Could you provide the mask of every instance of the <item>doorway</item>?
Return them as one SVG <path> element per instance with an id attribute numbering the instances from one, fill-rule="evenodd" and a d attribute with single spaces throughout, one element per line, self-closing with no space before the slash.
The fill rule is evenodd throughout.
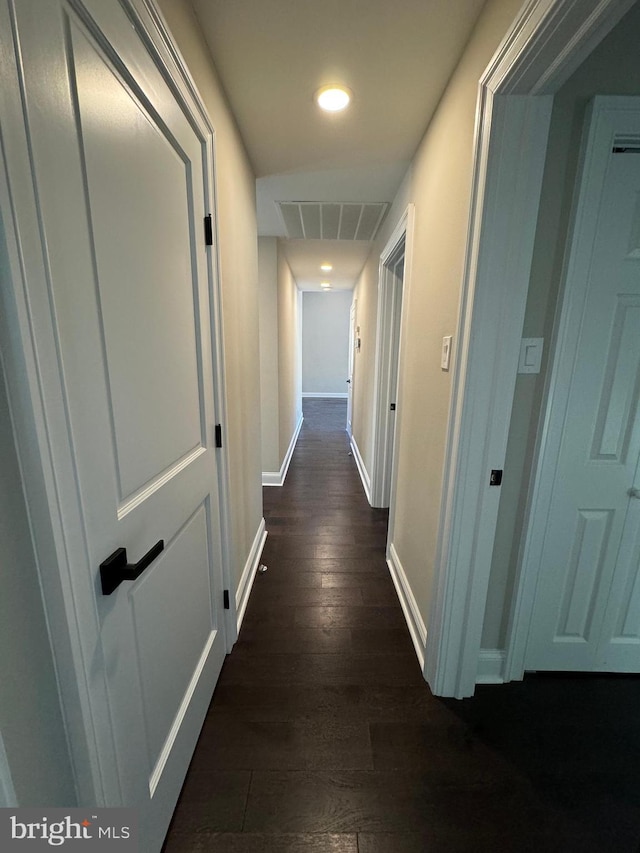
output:
<path id="1" fill-rule="evenodd" d="M 374 448 L 371 483 L 371 505 L 378 508 L 391 508 L 393 487 L 394 451 L 399 413 L 398 394 L 401 343 L 402 311 L 406 288 L 409 251 L 408 245 L 413 226 L 413 206 L 409 206 L 390 238 L 380 258 L 378 302 L 378 316 L 374 411 Z M 392 529 L 393 517 L 390 511 L 390 534 Z"/>
<path id="2" fill-rule="evenodd" d="M 523 669 L 634 672 L 640 671 L 640 592 L 638 559 L 640 551 L 640 510 L 639 491 L 640 423 L 637 416 L 640 392 L 640 282 L 638 271 L 640 236 L 640 98 L 595 98 L 585 149 L 584 164 L 567 267 L 566 289 L 558 327 L 558 341 L 551 377 L 520 590 L 524 616 L 515 621 L 511 639 L 515 646 L 528 636 Z"/>

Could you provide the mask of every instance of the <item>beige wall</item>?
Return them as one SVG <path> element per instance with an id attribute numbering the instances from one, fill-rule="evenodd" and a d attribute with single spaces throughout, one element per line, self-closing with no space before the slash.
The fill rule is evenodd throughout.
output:
<path id="1" fill-rule="evenodd" d="M 266 475 L 279 473 L 301 415 L 301 357 L 299 336 L 300 308 L 300 294 L 278 238 L 262 236 L 259 240 L 260 320 L 260 332 L 262 431 L 262 470 Z"/>
<path id="2" fill-rule="evenodd" d="M 261 415 L 262 437 L 262 472 L 278 472 L 281 464 L 279 442 L 279 396 L 278 341 L 278 284 L 277 237 L 260 237 L 258 241 L 258 261 L 260 296 L 259 320 L 260 342 Z"/>
<path id="3" fill-rule="evenodd" d="M 219 251 L 222 288 L 228 427 L 227 441 L 229 450 L 233 562 L 236 584 L 239 580 L 262 518 L 260 399 L 258 306 L 257 237 L 255 202 L 255 178 L 241 139 L 220 84 L 208 49 L 188 0 L 159 0 L 159 5 L 199 90 L 215 130 L 215 145 L 217 169 Z"/>
<path id="4" fill-rule="evenodd" d="M 301 414 L 301 357 L 299 344 L 300 294 L 279 241 L 277 262 L 278 276 L 278 347 L 279 369 L 279 434 L 280 464 L 284 460 Z"/>
<path id="5" fill-rule="evenodd" d="M 545 337 L 546 350 L 541 375 L 518 375 L 511 420 L 508 446 L 482 643 L 484 648 L 500 648 L 504 646 L 515 572 L 521 538 L 527 491 L 530 481 L 532 456 L 536 438 L 546 369 L 549 363 L 549 344 L 558 298 L 568 225 L 577 171 L 577 163 L 587 104 L 594 94 L 640 94 L 640 64 L 637 59 L 640 40 L 640 3 L 633 8 L 557 93 L 554 101 L 523 337 Z"/>
<path id="6" fill-rule="evenodd" d="M 409 202 L 415 203 L 415 232 L 411 279 L 405 286 L 404 309 L 406 320 L 398 400 L 399 406 L 396 513 L 394 544 L 425 624 L 428 620 L 440 507 L 445 442 L 451 390 L 451 374 L 440 370 L 441 337 L 456 333 L 469 215 L 474 131 L 478 81 L 521 6 L 521 0 L 489 0 L 417 151 L 356 290 L 359 320 L 363 328 L 363 350 L 357 361 L 353 432 L 370 474 L 375 332 L 377 270 L 380 253 Z"/>

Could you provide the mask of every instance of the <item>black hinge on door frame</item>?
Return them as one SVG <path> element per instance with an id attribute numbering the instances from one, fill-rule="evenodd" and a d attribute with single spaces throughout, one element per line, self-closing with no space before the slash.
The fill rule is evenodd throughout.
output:
<path id="1" fill-rule="evenodd" d="M 229 590 L 224 590 L 223 595 L 223 605 L 225 610 L 229 610 L 230 609 L 230 605 Z"/>
<path id="2" fill-rule="evenodd" d="M 216 448 L 222 448 L 222 428 L 221 424 L 215 424 L 215 444 Z"/>
<path id="3" fill-rule="evenodd" d="M 204 218 L 205 243 L 208 247 L 213 245 L 213 236 L 212 215 L 208 213 Z"/>

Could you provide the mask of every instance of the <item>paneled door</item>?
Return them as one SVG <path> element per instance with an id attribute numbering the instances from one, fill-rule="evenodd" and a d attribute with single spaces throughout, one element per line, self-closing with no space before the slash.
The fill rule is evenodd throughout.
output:
<path id="1" fill-rule="evenodd" d="M 207 145 L 150 49 L 143 29 L 119 0 L 18 0 L 3 9 L 19 59 L 16 75 L 22 88 L 31 177 L 40 230 L 45 286 L 28 281 L 32 328 L 40 361 L 37 367 L 48 414 L 53 460 L 60 486 L 60 511 L 66 544 L 70 584 L 84 659 L 76 677 L 86 679 L 105 802 L 96 805 L 124 805 L 139 809 L 143 851 L 159 852 L 226 650 L 224 635 L 210 292 L 210 261 L 204 225 L 208 202 Z M 115 553 L 102 584 L 99 566 Z M 56 427 L 61 412 L 67 426 L 64 441 Z M 79 527 L 69 521 L 72 506 L 79 507 Z M 129 568 L 119 573 L 123 548 Z M 109 779 L 109 762 L 117 768 L 114 781 Z"/>
<path id="2" fill-rule="evenodd" d="M 547 430 L 549 441 L 558 443 L 531 628 L 526 655 L 526 669 L 546 670 L 640 671 L 640 410 L 640 101 L 626 98 L 618 111 L 597 111 L 586 160 L 570 265 L 555 377 L 555 397 Z"/>

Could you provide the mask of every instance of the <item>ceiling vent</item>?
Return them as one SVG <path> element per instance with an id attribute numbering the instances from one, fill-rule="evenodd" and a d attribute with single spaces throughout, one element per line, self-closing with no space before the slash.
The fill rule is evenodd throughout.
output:
<path id="1" fill-rule="evenodd" d="M 291 239 L 340 240 L 355 241 L 372 241 L 375 237 L 390 204 L 384 202 L 378 203 L 346 203 L 308 202 L 276 202 L 281 214 L 285 227 L 287 236 Z"/>

